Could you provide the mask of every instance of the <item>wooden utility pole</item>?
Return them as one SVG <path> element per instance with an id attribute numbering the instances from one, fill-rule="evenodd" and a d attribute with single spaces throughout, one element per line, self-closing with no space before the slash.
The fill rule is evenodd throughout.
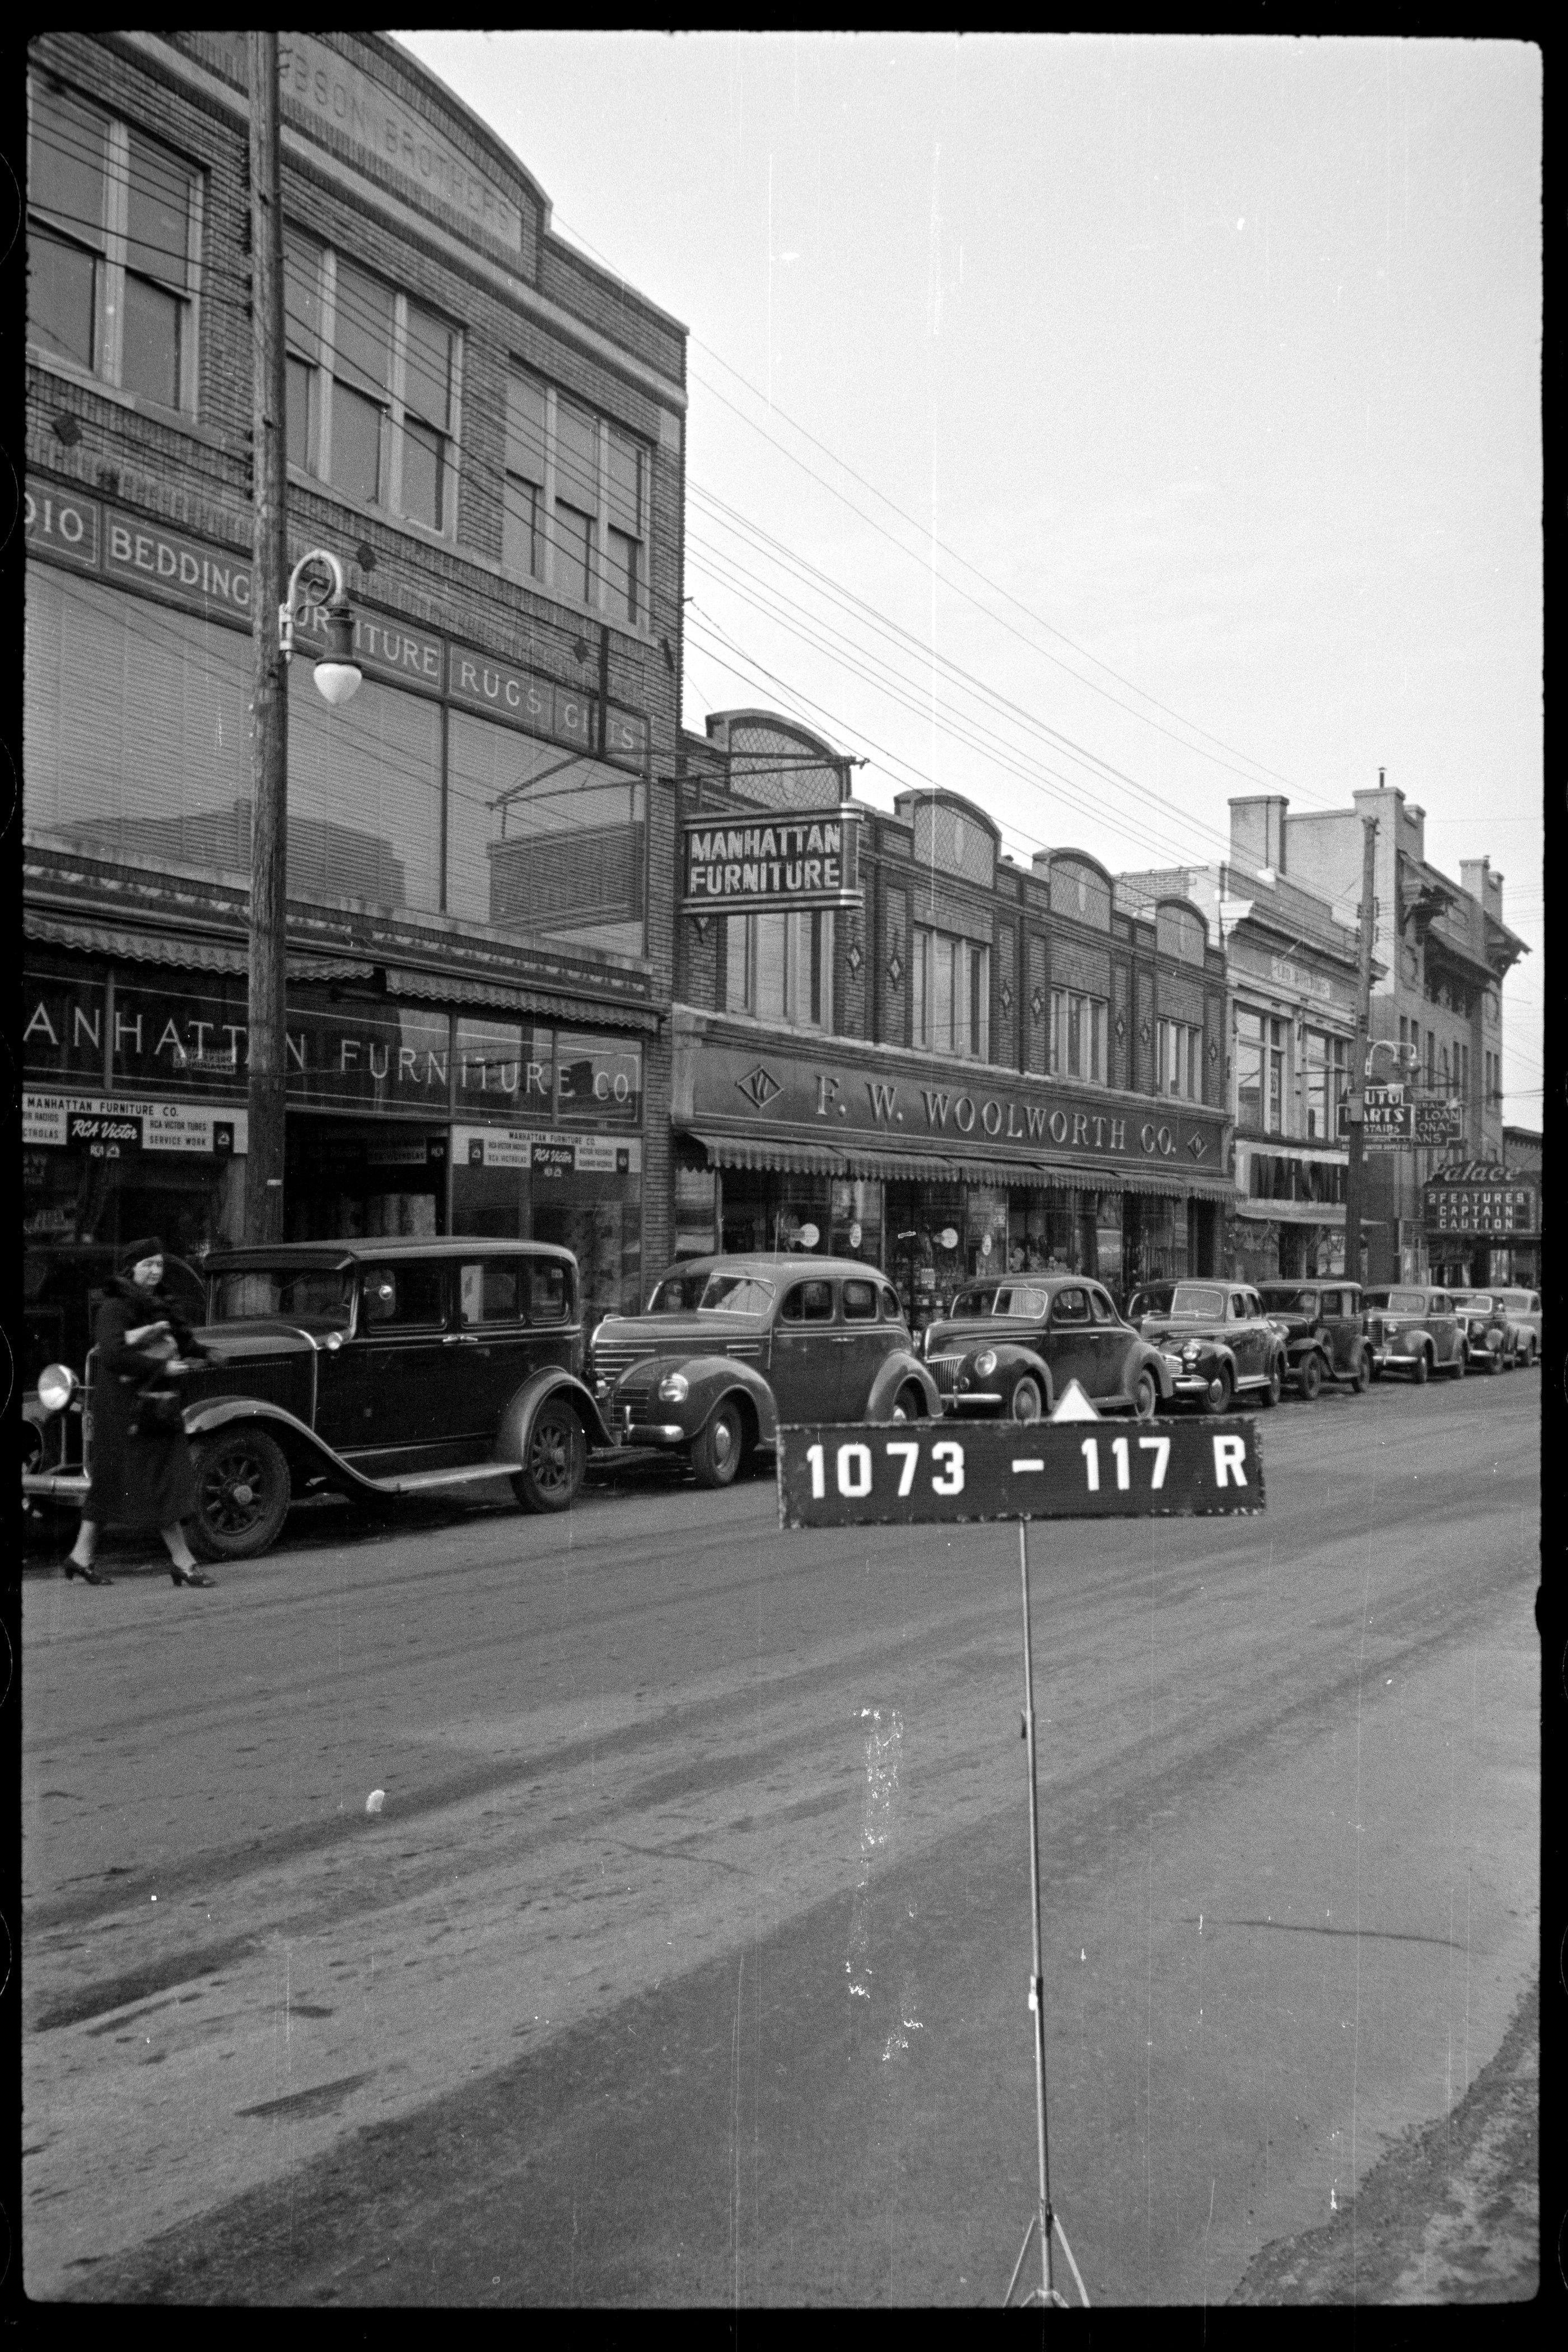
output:
<path id="1" fill-rule="evenodd" d="M 279 614 L 286 583 L 286 378 L 280 184 L 279 48 L 277 32 L 248 33 L 251 273 L 253 335 L 253 808 L 248 1004 L 248 1149 L 244 1224 L 247 1242 L 267 1244 L 282 1236 L 286 1073 L 286 907 L 288 670 L 279 647 Z"/>
<path id="2" fill-rule="evenodd" d="M 1362 1240 L 1366 1068 L 1370 1041 L 1370 1004 L 1374 917 L 1377 820 L 1363 817 L 1363 861 L 1359 929 L 1359 966 L 1355 1030 L 1347 1113 L 1349 1126 L 1345 1230 L 1345 1276 L 1357 1282 L 1363 1279 Z"/>

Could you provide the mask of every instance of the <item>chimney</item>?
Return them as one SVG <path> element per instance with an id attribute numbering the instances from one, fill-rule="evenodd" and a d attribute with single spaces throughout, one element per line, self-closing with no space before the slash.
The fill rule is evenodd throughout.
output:
<path id="1" fill-rule="evenodd" d="M 1286 820 L 1289 800 L 1280 794 L 1231 798 L 1231 863 L 1253 871 L 1269 868 L 1277 877 L 1286 872 Z"/>
<path id="2" fill-rule="evenodd" d="M 1494 920 L 1501 920 L 1502 875 L 1490 871 L 1489 856 L 1483 856 L 1479 859 L 1460 861 L 1460 875 L 1463 887 Z"/>

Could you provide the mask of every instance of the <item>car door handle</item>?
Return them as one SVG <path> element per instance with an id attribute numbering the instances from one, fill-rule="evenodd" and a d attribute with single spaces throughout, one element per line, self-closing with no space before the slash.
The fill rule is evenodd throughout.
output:
<path id="1" fill-rule="evenodd" d="M 471 1346 L 479 1345 L 477 1336 L 467 1332 L 447 1334 L 442 1344 L 447 1345 L 458 1344 Z"/>
<path id="2" fill-rule="evenodd" d="M 840 1345 L 851 1344 L 854 1335 L 843 1333 L 830 1335 L 830 1344 Z"/>

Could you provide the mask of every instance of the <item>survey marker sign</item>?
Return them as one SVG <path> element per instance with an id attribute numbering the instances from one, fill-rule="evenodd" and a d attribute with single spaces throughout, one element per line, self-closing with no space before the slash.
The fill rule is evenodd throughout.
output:
<path id="1" fill-rule="evenodd" d="M 1026 1518 L 1085 1518 L 1257 1514 L 1265 1508 L 1263 1470 L 1253 1419 L 1238 1416 L 1154 1424 L 1136 1421 L 999 1425 L 942 1422 L 867 1425 L 786 1425 L 779 1430 L 777 1470 L 781 1527 L 952 1523 Z"/>

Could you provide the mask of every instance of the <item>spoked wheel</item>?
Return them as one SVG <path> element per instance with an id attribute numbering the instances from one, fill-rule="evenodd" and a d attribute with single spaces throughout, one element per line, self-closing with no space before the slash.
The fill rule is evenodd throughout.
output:
<path id="1" fill-rule="evenodd" d="M 510 1479 L 516 1498 L 524 1510 L 537 1514 L 557 1513 L 569 1508 L 581 1484 L 587 1456 L 583 1426 L 573 1408 L 563 1400 L 550 1399 L 540 1408 L 530 1428 L 522 1469 Z"/>
<path id="2" fill-rule="evenodd" d="M 196 1444 L 195 1466 L 198 1505 L 190 1528 L 193 1549 L 208 1560 L 238 1560 L 257 1557 L 269 1549 L 282 1528 L 291 1492 L 289 1465 L 279 1444 L 261 1429 L 243 1428 L 220 1431 Z"/>
<path id="3" fill-rule="evenodd" d="M 699 1484 L 709 1488 L 723 1488 L 733 1483 L 739 1467 L 742 1447 L 742 1430 L 740 1410 L 732 1402 L 725 1402 L 717 1407 L 691 1446 L 691 1464 Z"/>
<path id="4" fill-rule="evenodd" d="M 1014 1388 L 1009 1410 L 1011 1419 L 1017 1423 L 1033 1423 L 1044 1418 L 1044 1398 L 1039 1382 L 1033 1376 L 1026 1374 L 1020 1377 Z"/>
<path id="5" fill-rule="evenodd" d="M 1322 1370 L 1321 1359 L 1314 1352 L 1303 1359 L 1298 1372 L 1299 1392 L 1306 1402 L 1315 1401 L 1321 1393 L 1322 1383 Z"/>

